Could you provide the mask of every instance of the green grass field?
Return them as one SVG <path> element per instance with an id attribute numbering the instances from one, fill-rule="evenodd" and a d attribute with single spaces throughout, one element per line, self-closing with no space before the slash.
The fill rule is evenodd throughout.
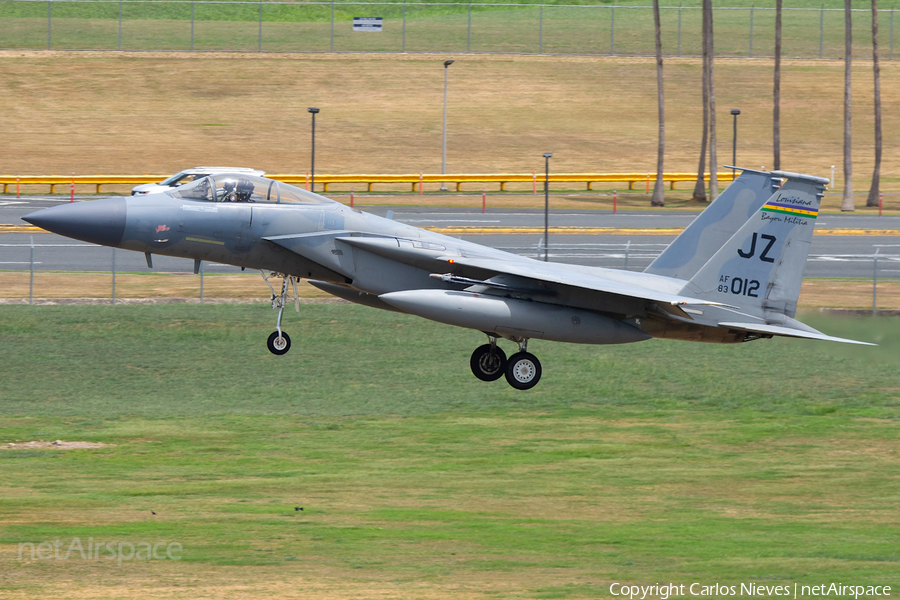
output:
<path id="1" fill-rule="evenodd" d="M 52 3 L 0 0 L 0 48 L 44 48 L 65 49 L 119 49 L 119 19 L 121 10 L 121 50 L 157 50 L 319 52 L 332 49 L 332 7 L 329 3 L 224 2 L 220 3 L 156 2 L 58 2 Z M 550 2 L 545 6 L 494 6 L 454 2 L 434 5 L 402 4 L 369 6 L 365 3 L 337 2 L 334 6 L 334 51 L 364 52 L 454 52 L 653 55 L 653 17 L 647 1 L 617 2 L 615 11 L 606 3 Z M 805 0 L 788 4 L 784 19 L 784 57 L 819 57 L 832 57 L 843 57 L 843 4 L 832 1 L 826 5 Z M 772 1 L 750 8 L 751 2 L 715 3 L 716 52 L 720 56 L 773 56 L 775 14 Z M 700 54 L 700 3 L 693 2 L 679 10 L 677 6 L 664 7 L 661 12 L 664 53 L 669 56 L 696 56 Z M 856 2 L 854 17 L 854 53 L 858 58 L 871 55 L 870 3 Z M 881 2 L 883 58 L 891 58 L 890 19 L 897 2 Z M 352 32 L 353 16 L 382 16 L 385 30 L 377 34 Z M 48 41 L 48 18 L 52 16 L 51 37 Z M 751 44 L 751 11 L 754 31 Z"/>
<path id="2" fill-rule="evenodd" d="M 881 343 L 869 348 L 779 339 L 726 347 L 654 340 L 627 346 L 593 347 L 534 342 L 529 346 L 544 362 L 544 380 L 533 392 L 516 392 L 504 383 L 480 384 L 468 372 L 467 357 L 482 335 L 400 315 L 345 305 L 310 305 L 285 320 L 295 346 L 286 357 L 271 356 L 264 347 L 274 314 L 264 306 L 0 307 L 0 443 L 41 440 L 102 442 L 98 450 L 0 449 L 0 593 L 4 598 L 63 597 L 202 597 L 593 598 L 608 595 L 609 582 L 719 582 L 900 584 L 898 512 L 900 320 L 834 320 L 811 314 L 806 321 L 830 333 Z M 180 542 L 181 561 L 17 560 L 18 543 L 61 540 L 66 546 L 75 537 L 85 541 Z"/>

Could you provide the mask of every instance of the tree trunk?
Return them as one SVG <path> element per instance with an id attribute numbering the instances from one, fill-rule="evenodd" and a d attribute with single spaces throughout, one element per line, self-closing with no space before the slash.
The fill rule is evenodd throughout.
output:
<path id="1" fill-rule="evenodd" d="M 657 172 L 656 180 L 651 201 L 651 206 L 661 207 L 665 205 L 663 176 L 664 160 L 665 121 L 664 110 L 663 69 L 659 0 L 653 0 L 655 31 L 656 62 L 658 95 L 658 124 L 659 128 L 658 141 Z"/>
<path id="2" fill-rule="evenodd" d="M 853 197 L 852 176 L 851 141 L 851 79 L 852 45 L 852 23 L 851 0 L 845 0 L 845 73 L 844 96 L 844 152 L 843 156 L 844 182 L 844 187 L 841 211 L 855 211 Z"/>
<path id="3" fill-rule="evenodd" d="M 695 201 L 706 202 L 705 164 L 708 136 L 709 111 L 708 64 L 708 50 L 707 39 L 708 35 L 706 14 L 707 8 L 705 0 L 703 4 L 702 31 L 702 89 L 703 119 L 701 145 L 697 179 L 696 181 L 692 199 Z"/>
<path id="4" fill-rule="evenodd" d="M 870 190 L 866 202 L 866 207 L 875 207 L 879 206 L 880 184 L 880 171 L 882 155 L 882 118 L 880 91 L 880 73 L 879 56 L 877 0 L 872 0 L 872 24 L 873 48 L 874 94 L 875 129 L 875 163 Z"/>
<path id="5" fill-rule="evenodd" d="M 709 7 L 707 14 L 708 26 L 708 67 L 709 105 L 709 137 L 710 159 L 710 199 L 715 200 L 719 193 L 718 188 L 717 171 L 718 167 L 717 156 L 716 133 L 716 107 L 714 85 L 714 72 L 713 68 L 714 58 L 713 21 L 712 0 L 705 0 Z"/>
<path id="6" fill-rule="evenodd" d="M 776 0 L 775 43 L 774 83 L 773 98 L 773 150 L 774 170 L 780 170 L 780 81 L 782 38 L 782 0 Z"/>

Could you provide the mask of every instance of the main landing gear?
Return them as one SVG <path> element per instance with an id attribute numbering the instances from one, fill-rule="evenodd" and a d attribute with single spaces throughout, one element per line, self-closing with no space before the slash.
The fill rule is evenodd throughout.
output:
<path id="1" fill-rule="evenodd" d="M 289 282 L 292 287 L 295 304 L 295 309 L 299 314 L 299 298 L 297 286 L 297 278 L 293 276 L 283 274 L 271 273 L 268 275 L 263 271 L 261 271 L 262 276 L 271 290 L 272 294 L 271 298 L 273 310 L 277 309 L 278 313 L 276 323 L 276 330 L 268 337 L 267 344 L 269 351 L 276 355 L 281 355 L 285 354 L 290 350 L 291 344 L 291 340 L 287 333 L 282 331 L 281 324 Z M 282 277 L 281 293 L 277 294 L 275 289 L 269 281 L 270 277 Z"/>
<path id="2" fill-rule="evenodd" d="M 470 366 L 473 373 L 477 378 L 483 381 L 494 381 L 504 376 L 509 384 L 516 389 L 525 390 L 532 388 L 539 382 L 542 372 L 541 364 L 536 356 L 527 352 L 527 339 L 518 340 L 519 351 L 507 358 L 503 350 L 496 345 L 497 337 L 489 335 L 489 343 L 478 347 L 473 353 L 470 360 Z"/>

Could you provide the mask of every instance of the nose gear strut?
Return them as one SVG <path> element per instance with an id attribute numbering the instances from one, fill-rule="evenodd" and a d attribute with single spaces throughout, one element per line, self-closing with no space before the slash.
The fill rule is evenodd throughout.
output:
<path id="1" fill-rule="evenodd" d="M 259 271 L 272 293 L 271 298 L 273 310 L 277 309 L 278 313 L 276 321 L 276 331 L 271 334 L 267 341 L 268 348 L 273 354 L 282 355 L 289 351 L 291 344 L 290 338 L 286 332 L 282 331 L 281 324 L 289 283 L 292 287 L 296 313 L 299 313 L 299 297 L 297 285 L 298 278 L 287 274 L 271 272 L 267 275 L 265 271 Z M 278 277 L 282 279 L 281 292 L 279 295 L 270 282 L 270 277 Z"/>

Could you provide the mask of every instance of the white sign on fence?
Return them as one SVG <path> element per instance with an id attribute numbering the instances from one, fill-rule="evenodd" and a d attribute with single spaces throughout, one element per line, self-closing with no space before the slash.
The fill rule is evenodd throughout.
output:
<path id="1" fill-rule="evenodd" d="M 353 31 L 378 32 L 382 32 L 382 17 L 353 17 Z"/>

